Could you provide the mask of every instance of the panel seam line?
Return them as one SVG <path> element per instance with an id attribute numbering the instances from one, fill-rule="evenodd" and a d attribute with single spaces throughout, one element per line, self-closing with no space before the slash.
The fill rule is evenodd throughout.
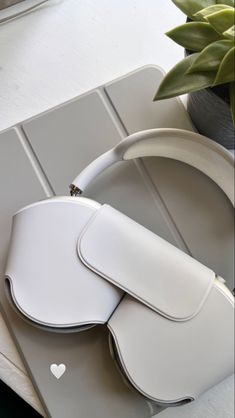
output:
<path id="1" fill-rule="evenodd" d="M 15 128 L 17 135 L 25 153 L 28 158 L 31 165 L 35 174 L 41 185 L 45 193 L 47 198 L 51 197 L 55 195 L 55 193 L 49 180 L 36 154 L 23 128 L 23 126 L 19 125 L 15 127 Z"/>

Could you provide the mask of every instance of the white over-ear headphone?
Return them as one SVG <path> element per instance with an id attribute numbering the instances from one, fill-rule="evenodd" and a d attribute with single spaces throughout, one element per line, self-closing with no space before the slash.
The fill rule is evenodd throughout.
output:
<path id="1" fill-rule="evenodd" d="M 16 213 L 14 217 L 6 273 L 9 296 L 17 312 L 33 324 L 47 330 L 64 331 L 82 330 L 98 324 L 107 324 L 110 332 L 112 352 L 128 382 L 146 398 L 169 405 L 191 400 L 233 372 L 234 351 L 233 338 L 234 298 L 221 279 L 210 269 L 113 208 L 83 197 L 76 198 L 100 172 L 118 161 L 150 156 L 158 156 L 170 158 L 189 164 L 209 176 L 224 192 L 234 207 L 234 159 L 223 147 L 196 133 L 174 129 L 153 129 L 131 135 L 86 167 L 70 186 L 72 197 L 56 197 L 29 205 Z"/>
<path id="2" fill-rule="evenodd" d="M 74 180 L 71 186 L 71 191 L 72 195 L 76 195 L 80 194 L 85 190 L 89 183 L 108 167 L 119 161 L 125 160 L 129 160 L 141 157 L 157 156 L 169 158 L 186 163 L 198 169 L 212 179 L 225 193 L 234 206 L 234 160 L 231 154 L 224 148 L 213 141 L 194 132 L 179 129 L 167 128 L 165 129 L 153 129 L 137 132 L 125 138 L 115 147 L 103 154 L 84 169 Z"/>

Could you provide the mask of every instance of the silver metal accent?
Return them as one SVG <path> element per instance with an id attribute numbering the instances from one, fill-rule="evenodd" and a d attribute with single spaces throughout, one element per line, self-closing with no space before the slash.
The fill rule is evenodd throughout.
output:
<path id="1" fill-rule="evenodd" d="M 223 284 L 226 284 L 226 280 L 220 276 L 218 275 L 216 275 L 216 279 Z"/>
<path id="2" fill-rule="evenodd" d="M 75 197 L 80 195 L 82 194 L 82 190 L 81 190 L 76 186 L 73 184 L 72 184 L 69 186 L 70 190 L 70 195 Z"/>

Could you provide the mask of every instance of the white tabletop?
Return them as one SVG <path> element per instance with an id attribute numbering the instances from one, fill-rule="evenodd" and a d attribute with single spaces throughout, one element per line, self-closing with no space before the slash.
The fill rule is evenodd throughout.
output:
<path id="1" fill-rule="evenodd" d="M 157 64 L 168 70 L 183 57 L 183 50 L 164 35 L 165 32 L 176 25 L 184 22 L 185 17 L 170 0 L 50 0 L 44 5 L 33 11 L 12 21 L 0 25 L 0 131 L 59 104 L 95 87 L 120 76 L 146 64 Z M 232 401 L 231 384 L 225 384 L 222 390 L 216 389 L 189 406 L 177 409 L 177 417 L 231 417 Z M 22 374 L 28 393 L 25 397 L 36 407 L 40 408 L 37 400 L 33 399 L 32 388 L 26 380 L 25 372 L 10 339 L 3 323 L 1 335 L 5 345 L 3 359 L 9 355 L 15 362 L 19 370 L 22 368 Z M 162 415 L 167 417 L 176 416 L 176 412 L 169 409 Z"/>
<path id="2" fill-rule="evenodd" d="M 167 30 L 184 21 L 185 17 L 170 0 L 51 0 L 32 12 L 7 23 L 0 25 L 0 130 L 4 129 L 61 103 L 97 86 L 120 76 L 146 64 L 158 64 L 168 71 L 183 55 L 183 50 L 164 35 Z"/>

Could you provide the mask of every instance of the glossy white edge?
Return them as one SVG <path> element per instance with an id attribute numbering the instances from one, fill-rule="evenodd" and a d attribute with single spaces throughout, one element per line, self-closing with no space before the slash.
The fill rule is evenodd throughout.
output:
<path id="1" fill-rule="evenodd" d="M 221 187 L 234 206 L 234 192 L 231 183 L 225 179 L 221 182 L 216 170 L 217 164 L 213 173 L 208 173 L 206 161 L 198 163 L 198 158 L 193 161 L 194 155 L 190 151 L 190 147 L 193 143 L 201 148 L 197 155 L 205 160 L 205 149 L 213 151 L 217 157 L 222 158 L 221 162 L 227 163 L 229 168 L 234 169 L 234 157 L 222 146 L 210 139 L 197 133 L 181 129 L 167 128 L 157 128 L 138 132 L 124 138 L 120 143 L 110 150 L 103 154 L 92 162 L 74 179 L 73 184 L 83 192 L 90 182 L 100 174 L 104 170 L 115 163 L 122 160 L 129 160 L 135 158 L 151 156 L 158 156 L 158 145 L 157 139 L 166 141 L 168 137 L 173 138 L 180 141 L 185 140 L 183 149 L 185 153 L 189 152 L 190 156 L 190 161 L 187 157 L 174 159 L 187 163 L 205 173 Z M 156 144 L 152 144 L 151 150 L 145 153 L 143 149 L 147 144 L 146 140 L 156 139 Z M 165 156 L 162 149 L 159 156 L 163 157 L 174 158 L 169 156 L 167 149 L 167 141 L 166 144 Z M 138 153 L 134 148 L 139 145 Z M 208 164 L 211 164 L 211 160 L 207 158 Z M 142 150 L 139 144 L 143 141 Z M 180 144 L 179 149 L 180 152 Z"/>
<path id="2" fill-rule="evenodd" d="M 98 213 L 97 211 L 91 218 L 85 226 L 82 231 L 78 239 L 77 249 L 78 255 L 80 259 L 87 268 L 97 274 L 124 291 L 126 293 L 132 296 L 137 300 L 138 300 L 143 304 L 162 316 L 170 320 L 177 322 L 182 322 L 190 320 L 198 314 L 202 308 L 214 284 L 215 279 L 217 275 L 212 271 L 214 275 L 213 280 L 209 284 L 204 296 L 195 312 L 191 315 L 187 317 L 180 318 L 178 317 L 176 318 L 165 313 L 158 309 L 154 306 L 139 296 L 122 285 L 113 278 L 106 275 L 100 271 L 90 264 L 84 256 L 81 250 L 81 242 L 83 237 L 87 230 L 90 226 L 95 220 Z"/>
<path id="3" fill-rule="evenodd" d="M 178 404 L 183 401 L 187 400 L 187 399 L 192 401 L 196 399 L 191 396 L 186 395 L 180 398 L 165 401 L 165 400 L 155 398 L 150 396 L 137 385 L 129 373 L 124 361 L 123 360 L 118 340 L 115 333 L 110 324 L 108 322 L 107 326 L 110 333 L 114 341 L 116 349 L 117 349 L 118 357 L 121 363 L 123 369 L 132 386 L 141 394 L 146 398 L 155 402 L 168 406 L 171 404 Z"/>
<path id="4" fill-rule="evenodd" d="M 92 207 L 95 209 L 99 209 L 101 205 L 97 202 L 93 200 L 88 198 L 82 197 L 64 196 L 54 196 L 52 197 L 43 199 L 39 201 L 35 202 L 32 203 L 20 209 L 16 212 L 15 212 L 13 216 L 17 215 L 21 212 L 36 206 L 43 204 L 48 204 L 56 202 L 65 203 L 69 202 L 78 203 L 79 205 L 83 205 L 88 207 Z"/>
<path id="5" fill-rule="evenodd" d="M 18 303 L 16 296 L 15 296 L 13 283 L 10 276 L 5 275 L 5 281 L 6 293 L 11 305 L 16 310 L 18 314 L 22 315 L 24 319 L 28 322 L 32 321 L 40 326 L 44 329 L 48 329 L 48 331 L 55 330 L 61 331 L 68 332 L 72 332 L 74 329 L 74 332 L 81 331 L 92 327 L 99 324 L 103 324 L 102 321 L 92 320 L 88 322 L 84 322 L 64 324 L 48 324 L 33 317 L 24 311 Z M 98 210 L 102 206 L 98 203 L 90 199 L 82 197 L 59 196 L 59 197 L 56 196 L 51 198 L 42 200 L 28 205 L 24 207 L 17 211 L 14 215 L 15 216 L 23 211 L 30 209 L 33 207 L 41 205 L 50 204 L 57 202 L 64 203 L 73 202 L 73 203 L 93 208 Z"/>
<path id="6" fill-rule="evenodd" d="M 107 325 L 109 332 L 113 339 L 117 352 L 119 360 L 124 371 L 132 386 L 140 393 L 146 398 L 154 401 L 164 405 L 179 404 L 183 401 L 188 400 L 192 401 L 196 399 L 191 396 L 184 395 L 184 397 L 165 401 L 161 399 L 157 399 L 150 396 L 137 385 L 129 373 L 125 363 L 123 359 L 122 354 L 119 343 L 114 330 L 108 321 Z M 232 294 L 228 288 L 216 278 L 214 282 L 214 285 L 217 289 L 228 301 L 234 308 L 234 298 Z M 112 355 L 113 349 L 110 340 L 109 341 L 110 351 Z M 122 374 L 122 372 L 118 365 L 117 367 Z M 116 356 L 114 352 L 113 354 L 116 361 Z"/>

